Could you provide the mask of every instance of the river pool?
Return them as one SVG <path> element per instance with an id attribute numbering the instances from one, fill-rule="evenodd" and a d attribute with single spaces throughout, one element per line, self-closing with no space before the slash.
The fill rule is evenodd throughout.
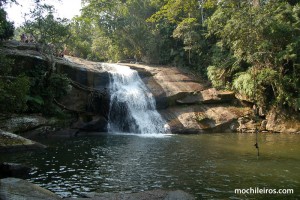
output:
<path id="1" fill-rule="evenodd" d="M 66 138 L 40 138 L 39 141 L 49 146 L 48 150 L 42 151 L 7 154 L 0 155 L 0 161 L 23 163 L 33 168 L 28 180 L 52 191 L 63 197 L 76 197 L 85 192 L 115 192 L 119 191 L 134 192 L 158 189 L 176 190 L 180 189 L 194 195 L 199 199 L 300 199 L 300 134 L 259 134 L 258 138 L 260 150 L 260 154 L 258 158 L 255 146 L 255 134 L 227 134 L 167 135 L 163 137 L 143 137 L 135 135 L 127 135 L 107 134 Z M 294 189 L 294 195 L 254 194 L 239 195 L 234 193 L 234 189 L 247 189 L 251 187 L 263 189 Z"/>

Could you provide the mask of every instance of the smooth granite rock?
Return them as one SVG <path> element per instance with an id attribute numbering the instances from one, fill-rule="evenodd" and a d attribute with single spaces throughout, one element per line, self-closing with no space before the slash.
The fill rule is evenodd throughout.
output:
<path id="1" fill-rule="evenodd" d="M 16 178 L 6 178 L 0 180 L 0 199 L 3 200 L 44 200 L 42 199 L 49 200 L 55 200 L 62 199 L 57 195 L 55 194 L 50 191 L 40 187 L 25 180 L 20 179 Z"/>

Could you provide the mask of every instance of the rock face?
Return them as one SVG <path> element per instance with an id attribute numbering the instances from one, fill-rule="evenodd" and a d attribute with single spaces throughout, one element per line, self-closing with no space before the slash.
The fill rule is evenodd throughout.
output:
<path id="1" fill-rule="evenodd" d="M 82 65 L 82 60 L 78 58 L 74 58 L 72 63 L 67 57 L 63 58 L 53 57 L 56 64 L 55 67 L 57 72 L 65 73 L 71 80 L 71 93 L 57 103 L 64 109 L 78 113 L 80 119 L 84 118 L 85 119 L 80 121 L 83 122 L 80 127 L 71 127 L 74 128 L 78 128 L 87 131 L 89 131 L 87 127 L 91 127 L 91 131 L 105 131 L 106 127 L 102 127 L 104 123 L 105 125 L 108 111 L 109 99 L 107 98 L 106 89 L 109 83 L 109 77 L 107 72 L 96 66 L 100 64 L 86 61 Z M 39 46 L 32 43 L 22 43 L 15 41 L 6 41 L 0 48 L 0 53 L 14 59 L 16 66 L 22 66 L 22 69 L 29 69 L 34 65 L 47 65 L 48 58 L 39 51 Z M 14 132 L 18 132 L 18 130 L 22 129 L 26 131 L 36 126 L 36 119 L 20 119 L 15 123 L 11 123 L 12 127 L 6 130 Z M 98 118 L 99 119 L 95 122 L 94 118 Z"/>
<path id="2" fill-rule="evenodd" d="M 265 125 L 266 129 L 273 132 L 295 133 L 300 133 L 300 125 L 299 120 L 300 122 L 300 116 L 293 118 L 287 117 L 286 115 L 282 114 L 279 115 L 276 111 L 277 110 L 271 110 L 267 116 L 266 115 L 266 120 Z"/>
<path id="3" fill-rule="evenodd" d="M 3 200 L 42 200 L 40 199 L 54 200 L 61 199 L 60 197 L 53 193 L 49 191 L 22 179 L 12 178 L 6 178 L 0 180 L 0 199 Z"/>
<path id="4" fill-rule="evenodd" d="M 174 67 L 152 67 L 134 64 L 125 64 L 141 73 L 144 81 L 155 97 L 157 103 L 157 107 L 162 115 L 167 121 L 170 126 L 172 133 L 178 133 L 182 134 L 197 133 L 220 132 L 232 132 L 237 131 L 238 125 L 237 119 L 252 111 L 248 108 L 246 108 L 239 105 L 234 93 L 230 91 L 218 91 L 213 88 L 209 88 L 207 83 L 203 83 L 195 81 L 196 79 L 190 75 L 185 73 Z"/>
<path id="5" fill-rule="evenodd" d="M 217 132 L 229 132 L 236 131 L 238 126 L 237 119 L 242 116 L 251 111 L 250 110 L 241 106 L 237 106 L 237 100 L 234 93 L 229 91 L 218 91 L 213 88 L 209 88 L 207 83 L 202 83 L 195 81 L 196 79 L 190 75 L 185 73 L 174 67 L 159 67 L 134 64 L 122 64 L 137 70 L 142 79 L 154 96 L 156 100 L 157 107 L 162 115 L 167 121 L 170 126 L 172 133 L 179 133 L 183 134 L 192 133 Z M 99 64 L 72 57 L 67 57 L 68 61 L 75 63 L 74 65 L 79 65 L 84 66 L 85 70 L 90 70 L 90 74 L 97 73 L 105 73 Z M 82 119 L 75 124 L 75 127 L 80 126 L 83 131 L 89 127 L 97 127 L 89 125 L 100 125 L 100 122 L 95 123 L 95 118 L 92 119 L 89 124 L 82 124 Z M 107 80 L 105 81 L 101 80 L 97 81 L 98 87 L 102 88 L 108 86 L 109 79 L 103 77 L 101 78 Z M 96 78 L 91 78 L 89 82 L 96 82 L 91 80 L 99 80 Z M 108 113 L 108 110 L 102 108 L 103 113 Z M 103 114 L 105 120 L 107 119 L 107 115 Z M 74 74 L 72 79 L 76 79 Z M 74 94 L 73 96 L 83 96 Z"/>
<path id="6" fill-rule="evenodd" d="M 213 88 L 209 88 L 207 83 L 202 83 L 195 81 L 196 79 L 190 75 L 184 73 L 178 69 L 173 67 L 159 67 L 134 64 L 124 64 L 138 71 L 139 75 L 155 97 L 156 101 L 157 107 L 162 115 L 167 121 L 170 126 L 172 133 L 179 133 L 184 134 L 193 133 L 216 132 L 229 132 L 236 131 L 238 126 L 237 119 L 249 112 L 249 109 L 236 105 L 237 100 L 234 93 L 229 91 L 218 91 Z M 101 71 L 101 67 L 99 64 L 72 57 L 67 57 L 69 61 L 91 68 Z"/>

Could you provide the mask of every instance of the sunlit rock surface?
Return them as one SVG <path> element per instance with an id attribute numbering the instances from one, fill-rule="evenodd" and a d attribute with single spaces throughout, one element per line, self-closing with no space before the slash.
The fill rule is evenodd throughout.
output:
<path id="1" fill-rule="evenodd" d="M 214 88 L 210 88 L 206 82 L 195 81 L 198 80 L 190 74 L 185 73 L 174 67 L 153 66 L 149 66 L 134 64 L 126 64 L 140 72 L 145 71 L 152 75 L 144 76 L 143 80 L 156 98 L 158 108 L 159 108 L 162 115 L 169 123 L 172 133 L 180 133 L 184 134 L 193 133 L 222 132 L 233 132 L 237 130 L 238 126 L 237 119 L 247 114 L 252 111 L 248 108 L 240 106 L 238 101 L 235 97 L 234 93 L 230 91 L 219 91 Z M 144 72 L 143 74 L 148 74 Z"/>
<path id="2" fill-rule="evenodd" d="M 30 150 L 43 149 L 47 147 L 41 144 L 25 138 L 15 134 L 1 130 L 0 131 L 0 152 L 10 152 L 26 150 Z"/>
<path id="3" fill-rule="evenodd" d="M 143 81 L 155 97 L 157 109 L 167 121 L 173 133 L 180 133 L 184 134 L 191 133 L 220 132 L 232 132 L 237 130 L 238 126 L 237 119 L 251 112 L 249 108 L 245 108 L 239 105 L 234 93 L 230 91 L 218 91 L 214 88 L 210 88 L 207 82 L 201 82 L 191 75 L 183 72 L 174 67 L 156 66 L 151 66 L 135 64 L 124 64 L 120 63 L 120 65 L 125 65 L 137 70 Z M 77 58 L 71 57 L 67 57 L 68 60 L 82 66 L 86 66 L 88 69 L 93 68 L 101 72 L 104 70 L 99 63 L 92 62 Z"/>

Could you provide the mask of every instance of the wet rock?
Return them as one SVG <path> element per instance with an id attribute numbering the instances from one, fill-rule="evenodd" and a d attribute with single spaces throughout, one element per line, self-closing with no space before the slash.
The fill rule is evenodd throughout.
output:
<path id="1" fill-rule="evenodd" d="M 42 200 L 40 199 L 54 200 L 61 199 L 60 197 L 50 191 L 40 187 L 25 180 L 20 179 L 16 178 L 6 178 L 0 180 L 0 199 L 3 200 Z"/>
<path id="2" fill-rule="evenodd" d="M 12 116 L 0 121 L 2 129 L 11 132 L 17 132 L 19 133 L 24 132 L 35 129 L 47 124 L 47 119 L 41 116 L 37 115 L 23 115 L 25 116 L 19 115 L 15 115 L 17 116 Z"/>
<path id="3" fill-rule="evenodd" d="M 89 120 L 83 119 L 82 117 L 75 123 L 72 126 L 73 129 L 78 129 L 79 131 L 94 132 L 107 132 L 107 120 L 102 116 L 91 116 L 91 119 Z"/>

